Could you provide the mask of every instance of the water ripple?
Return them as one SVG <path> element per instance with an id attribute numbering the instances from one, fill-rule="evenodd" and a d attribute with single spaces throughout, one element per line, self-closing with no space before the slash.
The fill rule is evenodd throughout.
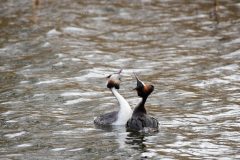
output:
<path id="1" fill-rule="evenodd" d="M 56 1 L 23 0 L 15 1 L 6 0 L 1 2 L 0 25 L 0 128 L 2 134 L 0 143 L 1 159 L 28 159 L 32 156 L 36 159 L 184 159 L 239 159 L 239 126 L 240 82 L 239 61 L 240 54 L 239 45 L 239 2 L 218 0 L 216 4 L 210 1 L 176 1 L 168 0 L 154 1 L 150 0 L 134 1 L 76 1 L 72 0 Z M 160 132 L 153 135 L 144 135 L 125 131 L 125 127 L 97 128 L 93 123 L 93 118 L 104 113 L 117 110 L 118 103 L 106 85 L 106 76 L 118 71 L 121 67 L 123 70 L 121 87 L 119 91 L 134 109 L 139 100 L 135 91 L 131 90 L 137 84 L 132 72 L 136 72 L 144 82 L 154 85 L 155 89 L 146 102 L 146 108 L 149 114 L 157 118 L 160 124 Z"/>

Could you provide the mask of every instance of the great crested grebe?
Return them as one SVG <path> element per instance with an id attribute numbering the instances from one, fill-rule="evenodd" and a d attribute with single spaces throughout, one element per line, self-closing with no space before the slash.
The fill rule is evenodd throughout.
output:
<path id="1" fill-rule="evenodd" d="M 153 92 L 154 88 L 154 86 L 152 85 L 145 84 L 140 80 L 139 79 L 136 74 L 135 75 L 137 82 L 137 86 L 135 89 L 137 92 L 138 96 L 142 98 L 140 102 L 135 108 L 132 115 L 131 119 L 129 119 L 126 125 L 127 130 L 145 132 L 154 132 L 158 131 L 158 120 L 151 116 L 147 115 L 147 112 L 145 108 L 145 103 L 149 95 Z"/>
<path id="2" fill-rule="evenodd" d="M 130 106 L 123 96 L 121 96 L 118 92 L 119 87 L 120 89 L 121 76 L 122 68 L 118 73 L 114 73 L 114 74 L 108 76 L 107 87 L 108 88 L 112 91 L 112 93 L 116 98 L 119 104 L 119 110 L 117 111 L 115 111 L 101 115 L 98 117 L 94 119 L 94 124 L 102 126 L 117 125 L 126 125 L 127 121 L 131 118 L 132 114 L 132 110 Z"/>

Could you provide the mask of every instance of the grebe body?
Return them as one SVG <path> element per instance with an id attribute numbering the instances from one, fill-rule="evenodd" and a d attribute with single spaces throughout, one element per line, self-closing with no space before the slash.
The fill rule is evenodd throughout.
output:
<path id="1" fill-rule="evenodd" d="M 126 125 L 127 121 L 131 118 L 132 114 L 132 110 L 130 106 L 123 96 L 118 93 L 118 89 L 120 88 L 121 76 L 120 74 L 122 70 L 119 71 L 119 72 L 108 76 L 107 86 L 111 91 L 112 93 L 116 98 L 118 102 L 119 106 L 119 110 L 117 111 L 115 111 L 101 115 L 98 117 L 94 119 L 94 124 L 100 126 L 119 125 Z"/>
<path id="2" fill-rule="evenodd" d="M 137 87 L 134 89 L 136 90 L 139 97 L 141 97 L 141 101 L 139 103 L 135 108 L 133 112 L 132 116 L 128 121 L 126 125 L 127 130 L 145 132 L 154 132 L 158 131 L 158 126 L 159 124 L 157 119 L 148 115 L 146 110 L 145 107 L 145 103 L 148 97 L 152 92 L 154 90 L 154 86 L 145 84 L 135 75 L 135 76 L 137 80 Z"/>

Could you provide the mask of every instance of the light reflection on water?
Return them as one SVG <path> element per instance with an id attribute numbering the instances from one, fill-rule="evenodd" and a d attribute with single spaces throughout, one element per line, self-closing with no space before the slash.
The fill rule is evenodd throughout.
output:
<path id="1" fill-rule="evenodd" d="M 1 3 L 0 24 L 0 126 L 1 133 L 0 148 L 0 158 L 19 159 L 154 159 L 239 159 L 240 115 L 239 105 L 240 101 L 240 79 L 239 64 L 240 60 L 239 37 L 239 2 L 220 0 L 216 9 L 211 1 L 194 2 L 180 1 L 154 1 L 150 0 L 129 2 L 125 1 L 92 1 L 80 2 L 72 0 L 58 1 L 35 1 L 31 2 L 24 0 L 17 2 L 8 0 Z M 139 101 L 132 89 L 136 83 L 132 75 L 134 71 L 145 81 L 154 85 L 155 89 L 147 102 L 147 108 L 150 114 L 158 118 L 160 125 L 160 132 L 153 135 L 145 135 L 126 132 L 124 127 L 102 128 L 96 128 L 93 124 L 93 118 L 107 111 L 115 109 L 116 101 L 106 87 L 105 76 L 123 67 L 123 81 L 119 92 L 128 100 L 133 108 Z"/>

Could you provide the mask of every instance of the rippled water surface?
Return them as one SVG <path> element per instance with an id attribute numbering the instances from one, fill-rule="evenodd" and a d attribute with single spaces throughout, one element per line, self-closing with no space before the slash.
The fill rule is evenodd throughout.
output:
<path id="1" fill-rule="evenodd" d="M 0 159 L 39 159 L 43 160 L 62 159 L 183 159 L 240 159 L 240 30 L 240 2 L 236 0 L 220 0 L 215 2 L 210 0 L 198 1 L 176 0 L 108 1 L 92 0 L 88 1 L 66 0 L 57 1 L 49 0 L 18 0 L 2 0 L 0 4 Z M 120 92 L 127 100 L 133 108 L 140 100 L 132 89 L 137 84 L 131 73 L 136 72 L 143 81 L 155 85 L 155 90 L 149 98 L 146 105 L 148 113 L 158 118 L 160 125 L 160 132 L 153 135 L 142 135 L 126 132 L 124 127 L 118 127 L 110 129 L 96 128 L 93 124 L 93 118 L 101 114 L 117 109 L 117 102 L 106 87 L 106 75 L 116 71 L 123 67 L 123 77 Z"/>

